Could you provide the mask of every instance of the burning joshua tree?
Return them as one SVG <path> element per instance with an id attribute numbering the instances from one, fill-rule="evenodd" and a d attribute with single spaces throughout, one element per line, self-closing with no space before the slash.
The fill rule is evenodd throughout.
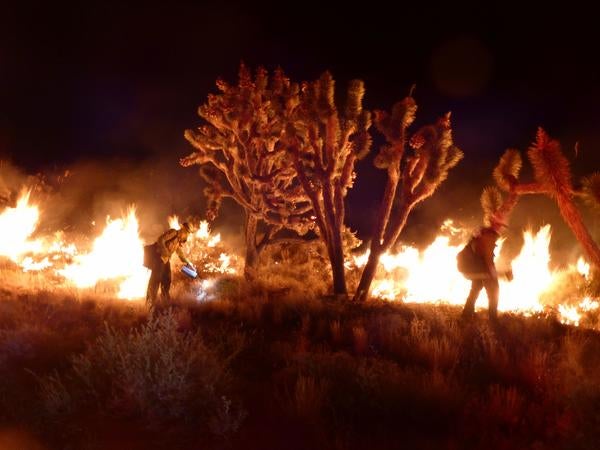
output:
<path id="1" fill-rule="evenodd" d="M 543 129 L 539 127 L 535 142 L 530 146 L 527 155 L 533 169 L 534 181 L 527 183 L 518 181 L 522 163 L 521 156 L 518 150 L 510 149 L 505 152 L 494 171 L 493 176 L 497 186 L 486 188 L 482 194 L 481 201 L 484 212 L 484 221 L 488 223 L 497 220 L 506 222 L 511 212 L 521 195 L 530 194 L 544 194 L 554 199 L 564 220 L 571 229 L 585 251 L 590 261 L 596 268 L 600 268 L 600 249 L 590 234 L 574 201 L 577 195 L 583 196 L 589 204 L 598 207 L 598 202 L 600 190 L 600 174 L 594 174 L 583 180 L 583 192 L 577 192 L 573 186 L 569 162 L 562 152 L 560 144 L 557 140 L 551 139 Z"/>
<path id="2" fill-rule="evenodd" d="M 205 123 L 195 130 L 186 130 L 185 137 L 195 148 L 194 152 L 180 161 L 183 166 L 200 165 L 199 174 L 207 184 L 204 192 L 209 201 L 208 219 L 215 219 L 223 198 L 230 197 L 245 210 L 245 239 L 246 245 L 245 272 L 246 278 L 251 278 L 260 252 L 279 230 L 284 228 L 293 230 L 302 235 L 314 226 L 312 206 L 298 178 L 296 171 L 283 143 L 286 125 L 300 100 L 299 86 L 288 79 L 281 70 L 277 70 L 270 78 L 265 69 L 259 67 L 254 77 L 242 63 L 237 85 L 231 85 L 221 80 L 216 81 L 220 94 L 208 95 L 208 101 L 199 107 L 198 113 Z M 265 230 L 259 240 L 260 224 Z"/>
<path id="3" fill-rule="evenodd" d="M 354 168 L 356 161 L 362 159 L 370 150 L 371 140 L 368 130 L 371 124 L 371 113 L 363 109 L 362 102 L 365 90 L 362 80 L 352 80 L 347 91 L 346 105 L 343 112 L 339 111 L 334 99 L 335 89 L 335 82 L 330 72 L 325 72 L 317 81 L 303 84 L 300 99 L 300 103 L 288 127 L 289 150 L 298 177 L 307 196 L 310 200 L 318 228 L 317 231 L 326 246 L 333 273 L 333 293 L 339 295 L 346 295 L 347 291 L 344 267 L 344 249 L 342 233 L 344 226 L 345 210 L 344 199 L 355 178 Z"/>
<path id="4" fill-rule="evenodd" d="M 374 162 L 377 167 L 388 171 L 387 183 L 371 243 L 369 258 L 364 270 L 354 300 L 362 301 L 366 300 L 381 256 L 396 243 L 411 211 L 419 203 L 430 197 L 447 177 L 449 170 L 459 162 L 464 154 L 453 144 L 449 113 L 438 120 L 435 124 L 423 127 L 408 140 L 407 130 L 414 120 L 417 107 L 413 98 L 410 96 L 395 104 L 391 112 L 375 111 L 375 124 L 379 132 L 385 136 L 388 145 L 382 147 Z M 406 145 L 408 141 L 411 150 L 407 152 Z"/>
<path id="5" fill-rule="evenodd" d="M 215 217 L 223 197 L 231 197 L 245 209 L 246 261 L 245 275 L 251 278 L 260 252 L 283 227 L 302 235 L 317 225 L 317 232 L 326 245 L 333 272 L 333 289 L 336 294 L 346 294 L 342 232 L 344 224 L 344 198 L 354 179 L 354 163 L 368 152 L 370 145 L 370 113 L 362 108 L 363 82 L 356 80 L 350 83 L 345 111 L 340 115 L 334 101 L 334 80 L 328 72 L 312 83 L 303 83 L 302 89 L 277 70 L 270 80 L 263 68 L 253 77 L 242 64 L 237 85 L 233 87 L 222 81 L 216 82 L 221 94 L 209 96 L 208 102 L 199 108 L 199 114 L 207 123 L 196 130 L 186 130 L 185 137 L 197 150 L 181 161 L 182 166 L 200 165 L 200 175 L 208 184 L 205 193 L 209 199 L 209 218 Z M 267 229 L 257 242 L 260 222 Z"/>

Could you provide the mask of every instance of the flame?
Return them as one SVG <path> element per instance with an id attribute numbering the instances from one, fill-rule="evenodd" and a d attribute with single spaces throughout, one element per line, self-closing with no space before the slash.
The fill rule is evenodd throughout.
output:
<path id="1" fill-rule="evenodd" d="M 220 243 L 221 239 L 220 232 L 213 236 L 211 236 L 209 225 L 207 221 L 201 221 L 199 225 L 198 229 L 194 234 L 194 238 L 205 242 L 206 246 L 210 247 L 214 247 Z M 180 225 L 178 216 L 174 215 L 168 217 L 169 227 L 175 229 L 180 229 Z"/>
<path id="2" fill-rule="evenodd" d="M 53 264 L 49 261 L 48 257 L 44 257 L 41 261 L 34 261 L 33 257 L 28 256 L 23 259 L 20 264 L 24 272 L 39 271 L 51 267 Z"/>
<path id="3" fill-rule="evenodd" d="M 588 279 L 590 274 L 590 265 L 582 258 L 584 257 L 579 257 L 577 262 L 576 265 L 577 270 L 584 278 Z"/>
<path id="4" fill-rule="evenodd" d="M 195 237 L 206 242 L 207 247 L 211 247 L 212 248 L 217 246 L 221 242 L 221 238 L 220 233 L 218 233 L 212 237 L 210 233 L 208 221 L 201 221 L 199 228 L 195 235 Z"/>
<path id="5" fill-rule="evenodd" d="M 198 231 L 196 232 L 196 236 L 197 238 L 207 240 L 210 236 L 209 225 L 207 221 L 201 221 Z"/>
<path id="6" fill-rule="evenodd" d="M 112 220 L 108 217 L 106 227 L 100 236 L 94 240 L 92 249 L 89 253 L 75 256 L 74 263 L 58 271 L 62 275 L 80 288 L 92 287 L 100 280 L 122 279 L 118 296 L 129 299 L 144 297 L 149 276 L 149 272 L 143 266 L 143 245 L 138 232 L 138 223 L 135 213 L 135 209 L 131 207 L 126 218 Z"/>
<path id="7" fill-rule="evenodd" d="M 199 225 L 198 230 L 193 234 L 193 238 L 198 240 L 203 241 L 204 245 L 211 248 L 216 247 L 221 241 L 221 237 L 219 232 L 213 236 L 211 234 L 208 222 L 206 221 L 201 221 Z M 168 217 L 169 227 L 175 229 L 180 229 L 179 219 L 177 215 L 173 215 Z"/>
<path id="8" fill-rule="evenodd" d="M 28 240 L 35 230 L 39 219 L 39 209 L 35 206 L 29 204 L 30 191 L 26 191 L 19 197 L 15 208 L 6 208 L 0 215 L 0 255 L 6 257 L 19 264 L 23 259 L 24 255 L 28 253 L 36 253 L 41 251 L 42 243 L 38 240 L 33 241 Z"/>
<path id="9" fill-rule="evenodd" d="M 59 275 L 69 283 L 79 288 L 97 287 L 99 282 L 107 282 L 106 286 L 118 286 L 117 297 L 125 299 L 144 298 L 150 272 L 143 266 L 143 243 L 139 235 L 139 227 L 134 207 L 131 207 L 125 217 L 113 220 L 108 216 L 105 228 L 95 239 L 90 250 L 86 252 L 80 252 L 75 244 L 66 240 L 62 231 L 33 241 L 30 236 L 35 232 L 39 219 L 39 207 L 29 204 L 30 190 L 22 194 L 14 208 L 5 208 L 0 214 L 0 256 L 8 257 L 19 265 L 24 272 L 43 271 L 52 268 L 52 273 Z M 203 221 L 186 245 L 185 252 L 201 261 L 202 271 L 228 274 L 237 273 L 237 256 L 221 252 L 217 247 L 221 240 L 220 234 L 212 235 L 207 222 Z M 179 218 L 174 215 L 168 218 L 169 226 L 176 229 L 180 228 Z M 53 286 L 59 286 L 60 283 L 53 282 Z"/>
<path id="10" fill-rule="evenodd" d="M 563 323 L 579 326 L 579 323 L 583 314 L 587 312 L 593 311 L 599 308 L 600 304 L 598 301 L 594 300 L 589 297 L 584 297 L 579 304 L 580 305 L 575 306 L 559 305 L 558 308 Z"/>
<path id="11" fill-rule="evenodd" d="M 24 272 L 52 269 L 78 288 L 91 288 L 103 280 L 118 285 L 118 298 L 133 299 L 144 297 L 150 271 L 143 267 L 143 243 L 139 235 L 139 227 L 134 208 L 130 208 L 126 216 L 115 220 L 107 219 L 105 229 L 95 238 L 90 252 L 82 252 L 61 233 L 32 240 L 39 220 L 39 208 L 29 203 L 30 193 L 24 191 L 14 208 L 7 208 L 0 213 L 0 254 L 19 264 Z M 442 226 L 442 233 L 423 252 L 411 246 L 402 247 L 398 253 L 381 255 L 379 269 L 372 286 L 372 295 L 392 301 L 400 300 L 418 303 L 442 302 L 463 306 L 471 284 L 456 269 L 456 256 L 465 243 L 453 243 L 464 233 L 448 219 Z M 510 282 L 501 279 L 499 309 L 528 315 L 548 308 L 542 299 L 547 293 L 560 287 L 559 271 L 551 271 L 549 249 L 551 230 L 548 224 L 535 233 L 528 231 L 523 233 L 524 243 L 519 254 L 512 262 L 514 279 Z M 201 270 L 206 273 L 235 274 L 238 263 L 235 255 L 229 255 L 217 247 L 221 240 L 220 234 L 211 235 L 208 222 L 202 220 L 198 229 L 187 242 L 184 251 L 201 263 Z M 556 309 L 561 321 L 578 326 L 586 314 L 600 309 L 600 302 L 592 297 L 569 298 L 569 302 L 557 304 Z M 590 264 L 580 257 L 576 264 L 569 266 L 570 273 L 578 273 L 582 282 L 590 278 Z M 214 278 L 200 282 L 199 300 L 213 298 Z M 364 267 L 369 256 L 367 252 L 344 262 L 348 270 Z M 170 228 L 180 229 L 178 216 L 169 216 L 168 221 Z M 477 307 L 487 307 L 486 293 L 482 290 Z M 503 245 L 499 242 L 496 255 Z"/>
<path id="12" fill-rule="evenodd" d="M 600 306 L 600 302 L 596 301 L 589 297 L 584 297 L 584 298 L 580 303 L 579 305 L 580 309 L 586 312 L 588 311 L 592 311 L 598 309 Z"/>
<path id="13" fill-rule="evenodd" d="M 578 326 L 581 318 L 581 315 L 578 310 L 575 306 L 561 305 L 558 306 L 558 310 L 561 316 L 561 321 L 566 324 L 570 324 Z"/>
<path id="14" fill-rule="evenodd" d="M 168 217 L 168 223 L 170 228 L 177 230 L 178 230 L 182 227 L 180 225 L 178 216 L 174 215 Z"/>
<path id="15" fill-rule="evenodd" d="M 402 247 L 397 254 L 386 253 L 380 257 L 380 267 L 372 286 L 372 295 L 387 300 L 401 300 L 417 303 L 433 303 L 440 302 L 463 306 L 472 284 L 458 272 L 455 259 L 466 243 L 451 245 L 449 236 L 438 236 L 431 245 L 421 252 L 416 248 L 409 246 Z M 512 262 L 514 278 L 511 282 L 500 279 L 500 289 L 499 310 L 516 312 L 528 315 L 545 310 L 545 304 L 541 301 L 542 295 L 552 289 L 557 275 L 549 269 L 550 257 L 549 248 L 551 233 L 550 225 L 546 225 L 534 233 L 530 231 L 523 232 L 524 243 L 518 255 Z M 578 324 L 582 312 L 597 309 L 600 304 L 589 297 L 576 306 L 558 305 L 558 313 L 564 323 Z M 352 262 L 356 267 L 364 266 L 368 258 L 368 252 L 355 256 Z M 577 270 L 586 278 L 589 273 L 589 266 L 581 257 L 577 265 Z M 487 306 L 487 297 L 483 289 L 477 300 L 477 306 Z M 446 221 L 442 227 L 455 236 L 459 230 Z M 501 241 L 496 250 L 496 261 L 502 245 Z"/>

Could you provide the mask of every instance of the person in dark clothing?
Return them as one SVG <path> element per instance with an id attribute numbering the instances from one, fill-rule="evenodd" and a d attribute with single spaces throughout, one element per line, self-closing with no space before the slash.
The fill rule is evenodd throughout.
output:
<path id="1" fill-rule="evenodd" d="M 173 253 L 176 253 L 182 262 L 193 268 L 193 265 L 183 252 L 183 246 L 192 230 L 192 225 L 185 221 L 179 230 L 173 229 L 169 229 L 160 236 L 155 243 L 149 246 L 145 250 L 147 253 L 146 260 L 148 261 L 146 265 L 151 269 L 151 274 L 148 285 L 146 298 L 147 302 L 150 306 L 154 306 L 156 302 L 159 286 L 163 300 L 167 303 L 170 299 L 171 273 L 170 260 Z"/>
<path id="2" fill-rule="evenodd" d="M 475 303 L 481 290 L 485 288 L 489 301 L 488 312 L 490 321 L 497 322 L 497 315 L 499 292 L 498 272 L 494 263 L 494 252 L 499 235 L 498 227 L 483 227 L 479 231 L 469 242 L 461 252 L 457 255 L 458 269 L 467 279 L 471 280 L 471 288 L 462 313 L 462 319 L 469 319 L 473 317 L 475 312 Z M 512 273 L 509 269 L 505 274 L 508 279 L 512 281 Z"/>

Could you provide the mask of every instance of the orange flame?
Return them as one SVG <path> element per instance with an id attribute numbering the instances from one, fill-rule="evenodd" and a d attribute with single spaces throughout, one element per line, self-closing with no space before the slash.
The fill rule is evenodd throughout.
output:
<path id="1" fill-rule="evenodd" d="M 138 223 L 135 213 L 135 209 L 131 207 L 126 218 L 113 220 L 107 217 L 107 225 L 103 232 L 94 242 L 91 252 L 81 255 L 76 255 L 74 263 L 58 271 L 62 275 L 80 288 L 93 287 L 99 280 L 121 280 L 120 289 L 118 294 L 119 298 L 140 298 L 144 296 L 149 276 L 149 271 L 143 267 L 143 245 L 138 232 Z"/>
<path id="2" fill-rule="evenodd" d="M 79 254 L 74 244 L 66 242 L 61 234 L 35 240 L 31 239 L 39 220 L 39 209 L 29 203 L 29 192 L 23 192 L 15 208 L 7 208 L 0 213 L 0 256 L 8 257 L 21 266 L 23 271 L 43 270 L 54 266 L 61 267 L 52 269 L 79 288 L 93 287 L 100 281 L 108 280 L 119 285 L 118 297 L 128 299 L 144 298 L 149 272 L 143 265 L 143 243 L 139 236 L 139 227 L 133 206 L 125 217 L 113 220 L 107 218 L 106 227 L 95 240 L 90 252 Z M 372 287 L 372 295 L 389 300 L 401 300 L 418 303 L 439 302 L 463 305 L 471 285 L 456 269 L 456 256 L 464 244 L 451 246 L 449 237 L 443 234 L 422 252 L 413 247 L 405 246 L 396 254 L 387 253 L 381 256 L 381 265 Z M 528 315 L 545 309 L 542 296 L 556 287 L 558 273 L 550 270 L 550 226 L 546 225 L 535 233 L 529 231 L 524 233 L 524 243 L 519 254 L 512 262 L 514 278 L 511 282 L 501 280 L 499 309 Z M 188 251 L 194 250 L 197 260 L 201 260 L 205 273 L 236 274 L 236 256 L 222 252 L 216 247 L 221 238 L 219 234 L 212 235 L 207 222 L 203 221 L 186 245 Z M 556 305 L 561 321 L 578 326 L 584 314 L 600 308 L 598 299 L 586 297 L 573 303 Z M 567 270 L 578 273 L 584 282 L 590 275 L 590 266 L 582 257 Z M 364 267 L 368 257 L 366 253 L 346 261 L 345 267 L 350 269 Z M 460 231 L 447 219 L 442 228 L 443 233 L 458 236 Z M 168 218 L 170 228 L 180 228 L 178 216 L 172 216 Z M 206 294 L 214 281 L 202 280 L 200 291 Z M 484 291 L 478 300 L 478 306 L 488 306 Z"/>
<path id="3" fill-rule="evenodd" d="M 450 238 L 446 236 L 438 236 L 431 245 L 422 252 L 413 247 L 405 246 L 396 254 L 386 253 L 379 258 L 381 266 L 372 286 L 372 295 L 387 300 L 401 300 L 417 303 L 433 303 L 440 302 L 463 306 L 470 288 L 470 282 L 459 273 L 456 266 L 456 257 L 465 244 L 449 245 Z M 546 225 L 535 234 L 529 231 L 524 232 L 524 243 L 519 254 L 512 262 L 514 277 L 511 282 L 504 280 L 500 280 L 500 291 L 499 310 L 517 312 L 528 315 L 544 310 L 545 306 L 541 300 L 542 295 L 552 288 L 556 274 L 549 269 L 550 257 L 549 249 L 550 239 L 550 225 Z M 583 301 L 576 307 L 559 306 L 558 310 L 561 320 L 566 323 L 578 323 L 579 315 L 582 311 L 594 309 L 597 303 L 590 299 L 587 303 Z M 367 262 L 368 253 L 354 257 L 353 265 L 361 268 Z M 577 265 L 579 272 L 586 276 L 589 272 L 589 265 L 581 258 Z M 487 295 L 482 291 L 477 302 L 477 306 L 487 306 Z M 446 220 L 444 228 L 455 231 Z M 500 242 L 496 257 L 503 243 Z"/>
<path id="4" fill-rule="evenodd" d="M 33 241 L 29 240 L 36 228 L 39 218 L 39 209 L 35 206 L 29 204 L 30 190 L 22 194 L 18 200 L 15 208 L 6 208 L 0 215 L 0 255 L 6 257 L 19 264 L 23 259 L 25 254 L 30 253 L 36 253 L 41 251 L 42 246 L 41 242 L 37 240 Z"/>

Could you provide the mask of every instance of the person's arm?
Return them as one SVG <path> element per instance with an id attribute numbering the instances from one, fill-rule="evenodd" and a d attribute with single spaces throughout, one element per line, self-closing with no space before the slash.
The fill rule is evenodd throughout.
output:
<path id="1" fill-rule="evenodd" d="M 176 252 L 179 258 L 183 263 L 188 265 L 192 267 L 194 267 L 190 260 L 187 258 L 183 251 L 183 249 L 181 245 L 180 244 L 177 248 Z"/>

